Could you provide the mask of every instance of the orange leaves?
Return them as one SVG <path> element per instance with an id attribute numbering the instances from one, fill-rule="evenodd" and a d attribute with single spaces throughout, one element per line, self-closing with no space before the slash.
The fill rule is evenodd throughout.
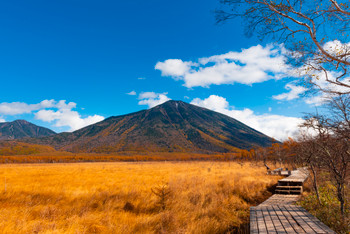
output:
<path id="1" fill-rule="evenodd" d="M 15 155 L 29 155 L 41 153 L 48 153 L 55 152 L 55 151 L 52 147 L 48 146 L 30 144 L 17 142 L 8 141 L 6 142 L 1 142 L 0 145 L 0 156 Z"/>

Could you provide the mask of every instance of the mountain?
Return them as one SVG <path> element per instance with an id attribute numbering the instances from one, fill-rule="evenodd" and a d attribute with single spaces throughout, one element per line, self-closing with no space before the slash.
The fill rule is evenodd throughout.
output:
<path id="1" fill-rule="evenodd" d="M 8 122 L 0 123 L 0 140 L 8 140 L 19 139 L 27 137 L 35 137 L 33 138 L 48 136 L 56 134 L 55 132 L 47 128 L 41 127 L 31 123 L 24 120 L 16 120 L 12 122 Z"/>
<path id="2" fill-rule="evenodd" d="M 233 151 L 238 148 L 243 149 L 248 149 L 258 146 L 269 146 L 275 140 L 263 134 L 234 119 L 222 114 L 203 108 L 180 101 L 168 101 L 168 102 L 150 109 L 137 112 L 121 116 L 110 117 L 98 123 L 86 127 L 71 133 L 62 133 L 55 135 L 38 139 L 30 139 L 25 141 L 30 143 L 51 145 L 57 149 L 75 152 L 89 152 L 104 153 L 134 151 L 161 152 L 193 152 L 197 153 L 226 152 Z"/>

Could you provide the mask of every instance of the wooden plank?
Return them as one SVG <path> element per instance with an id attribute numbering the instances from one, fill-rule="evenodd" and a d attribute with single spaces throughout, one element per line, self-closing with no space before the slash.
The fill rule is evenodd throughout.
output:
<path id="1" fill-rule="evenodd" d="M 273 210 L 272 206 L 266 206 L 265 208 L 267 209 L 270 215 L 272 221 L 274 225 L 275 229 L 277 232 L 278 233 L 282 233 L 280 234 L 287 233 L 284 228 L 274 209 Z"/>
<path id="2" fill-rule="evenodd" d="M 289 222 L 297 234 L 298 233 L 305 233 L 305 232 L 296 221 L 293 217 L 293 216 L 289 211 L 288 207 L 286 206 L 280 206 L 280 208 L 283 214 Z"/>
<path id="3" fill-rule="evenodd" d="M 295 208 L 299 210 L 299 217 L 301 214 L 303 218 L 306 223 L 317 233 L 327 233 L 321 228 L 314 222 L 310 219 L 309 212 L 308 214 L 302 211 L 301 207 L 299 206 L 298 206 Z"/>
<path id="4" fill-rule="evenodd" d="M 257 221 L 256 212 L 255 207 L 250 207 L 250 232 L 251 234 L 255 234 L 259 233 Z"/>
<path id="5" fill-rule="evenodd" d="M 287 195 L 275 194 L 272 196 L 264 202 L 259 205 L 258 207 L 263 206 L 269 205 L 267 206 L 280 204 L 283 205 L 291 205 L 295 203 L 295 202 L 299 200 L 300 196 L 301 195 Z"/>
<path id="6" fill-rule="evenodd" d="M 299 227 L 302 231 L 300 232 L 313 233 L 314 233 L 312 229 L 308 226 L 305 222 L 304 224 L 302 220 L 294 210 L 292 207 L 294 206 L 285 206 L 287 210 L 290 214 Z M 308 227 L 304 229 L 304 228 L 302 227 L 306 225 Z"/>
<path id="7" fill-rule="evenodd" d="M 282 224 L 284 228 L 287 233 L 296 233 L 293 228 L 290 224 L 286 218 L 283 214 L 279 207 L 280 206 L 273 206 L 273 208 L 275 211 Z"/>
<path id="8" fill-rule="evenodd" d="M 261 209 L 263 213 L 265 221 L 265 223 L 268 233 L 277 234 L 277 232 L 276 231 L 273 223 L 268 210 L 267 211 L 266 207 L 261 207 Z"/>
<path id="9" fill-rule="evenodd" d="M 288 206 L 288 211 L 289 209 L 292 213 L 293 211 L 293 217 L 296 221 L 306 233 L 316 233 L 308 224 L 303 218 L 303 216 L 301 212 L 297 209 L 297 206 Z"/>
<path id="10" fill-rule="evenodd" d="M 298 207 L 299 209 L 311 222 L 313 224 L 318 227 L 316 228 L 318 229 L 313 228 L 319 233 L 335 233 L 334 231 L 329 228 L 329 227 L 324 224 L 314 216 L 308 212 L 303 208 L 302 207 Z"/>
<path id="11" fill-rule="evenodd" d="M 313 216 L 305 210 L 305 212 L 311 216 L 312 216 L 311 219 L 316 223 L 325 231 L 327 232 L 325 233 L 336 233 L 332 230 L 326 225 L 314 216 Z M 301 208 L 302 209 L 304 210 L 305 209 Z"/>
<path id="12" fill-rule="evenodd" d="M 262 234 L 268 233 L 265 225 L 265 222 L 262 211 L 259 209 L 257 209 L 256 212 L 257 216 L 257 220 L 259 233 L 264 233 Z"/>
<path id="13" fill-rule="evenodd" d="M 308 174 L 300 173 L 300 172 L 298 173 L 291 173 L 293 174 L 289 176 L 278 181 L 285 182 L 303 182 L 308 178 Z"/>

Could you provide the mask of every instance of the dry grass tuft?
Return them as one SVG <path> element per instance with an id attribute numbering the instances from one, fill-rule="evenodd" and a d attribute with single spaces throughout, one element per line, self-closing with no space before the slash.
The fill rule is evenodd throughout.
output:
<path id="1" fill-rule="evenodd" d="M 278 177 L 266 176 L 264 167 L 255 166 L 247 163 L 243 165 L 225 162 L 145 162 L 141 163 L 99 163 L 65 164 L 0 165 L 0 229 L 5 233 L 155 233 L 223 233 L 234 230 L 249 220 L 249 207 L 262 201 L 271 194 L 266 190 L 278 181 Z"/>

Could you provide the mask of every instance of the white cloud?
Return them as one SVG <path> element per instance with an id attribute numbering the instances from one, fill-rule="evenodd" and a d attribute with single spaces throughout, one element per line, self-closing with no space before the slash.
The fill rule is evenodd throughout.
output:
<path id="1" fill-rule="evenodd" d="M 167 98 L 167 93 L 163 93 L 147 92 L 141 92 L 138 98 L 140 101 L 137 103 L 140 105 L 148 105 L 148 108 L 152 108 L 153 107 L 161 104 L 169 100 L 171 100 L 168 96 Z"/>
<path id="2" fill-rule="evenodd" d="M 159 95 L 158 93 L 152 92 L 142 92 L 141 94 L 140 92 L 139 99 L 153 99 L 158 97 Z M 166 95 L 168 93 L 162 93 Z"/>
<path id="3" fill-rule="evenodd" d="M 52 110 L 41 110 L 36 113 L 35 114 L 35 118 L 41 120 L 45 122 L 51 122 L 55 120 L 55 119 L 59 117 L 59 114 L 56 112 Z"/>
<path id="4" fill-rule="evenodd" d="M 183 62 L 182 60 L 178 59 L 168 59 L 163 62 L 159 62 L 155 65 L 155 69 L 161 71 L 162 76 L 167 76 L 178 77 L 183 76 L 190 71 L 192 66 L 198 66 L 198 64 L 191 62 Z"/>
<path id="5" fill-rule="evenodd" d="M 72 109 L 76 108 L 77 104 L 73 102 L 66 103 L 65 99 L 57 102 L 54 100 L 43 100 L 42 102 L 35 104 L 28 104 L 23 102 L 19 102 L 5 103 L 7 102 L 0 103 L 0 114 L 5 115 L 12 115 L 29 114 L 34 113 L 35 118 L 42 121 L 47 122 L 54 122 L 54 126 L 61 127 L 70 127 L 70 132 L 86 126 L 103 120 L 105 118 L 103 116 L 95 115 L 91 116 L 83 117 L 76 111 L 72 110 Z"/>
<path id="6" fill-rule="evenodd" d="M 269 136 L 279 140 L 284 140 L 290 137 L 296 136 L 298 132 L 298 125 L 302 123 L 303 120 L 299 118 L 268 114 L 259 115 L 255 114 L 251 109 L 246 108 L 242 110 L 237 110 L 230 106 L 226 98 L 215 95 L 212 95 L 207 98 L 203 100 L 198 98 L 193 99 L 192 104 L 210 109 L 214 111 L 219 112 L 226 115 L 236 119 L 253 128 Z"/>
<path id="7" fill-rule="evenodd" d="M 183 61 L 179 59 L 169 59 L 162 62 L 158 62 L 154 68 L 161 71 L 162 76 L 169 76 L 176 80 L 184 80 L 184 86 L 189 88 L 198 86 L 207 87 L 214 84 L 218 85 L 223 84 L 229 84 L 238 83 L 250 85 L 254 83 L 258 83 L 273 79 L 280 79 L 291 74 L 288 67 L 285 62 L 286 59 L 283 53 L 284 49 L 280 46 L 278 47 L 270 45 L 263 47 L 259 45 L 242 50 L 241 52 L 230 52 L 225 54 L 212 56 L 205 58 L 200 58 L 198 63 L 190 61 Z"/>
<path id="8" fill-rule="evenodd" d="M 2 118 L 0 118 L 0 123 L 5 122 L 6 122 L 6 120 Z"/>
<path id="9" fill-rule="evenodd" d="M 104 117 L 98 115 L 88 116 L 84 118 L 76 111 L 72 110 L 72 109 L 76 108 L 76 103 L 72 102 L 66 103 L 66 100 L 61 100 L 55 104 L 54 108 L 58 110 L 47 109 L 43 109 L 35 113 L 35 118 L 47 122 L 51 122 L 55 121 L 54 126 L 58 127 L 62 127 L 66 126 L 70 127 L 70 131 L 74 131 L 84 127 L 95 123 L 104 120 Z"/>
<path id="10" fill-rule="evenodd" d="M 54 126 L 59 127 L 69 126 L 70 127 L 70 131 L 74 131 L 84 127 L 95 123 L 104 120 L 104 117 L 97 115 L 89 116 L 85 118 L 82 118 L 80 114 L 76 111 L 72 111 L 71 109 L 60 109 L 56 111 L 50 110 L 41 110 L 36 113 L 35 114 L 35 118 L 46 122 L 50 122 L 55 121 L 55 122 Z"/>
<path id="11" fill-rule="evenodd" d="M 76 108 L 76 106 L 77 104 L 73 102 L 70 102 L 66 104 L 66 101 L 65 100 L 61 100 L 54 106 L 57 108 L 63 110 L 70 110 L 74 108 Z"/>
<path id="12" fill-rule="evenodd" d="M 320 106 L 324 104 L 328 99 L 325 94 L 323 94 L 316 96 L 307 98 L 305 101 L 307 104 L 315 106 Z"/>
<path id="13" fill-rule="evenodd" d="M 287 90 L 291 90 L 287 93 L 283 93 L 278 95 L 273 96 L 274 99 L 281 100 L 293 100 L 299 98 L 301 94 L 305 93 L 307 90 L 306 88 L 301 86 L 297 86 L 291 83 L 290 83 L 285 86 L 285 87 Z"/>
<path id="14" fill-rule="evenodd" d="M 22 102 L 16 102 L 8 103 L 6 102 L 0 103 L 0 114 L 7 115 L 16 115 L 30 113 L 37 110 L 45 108 L 50 108 L 54 106 L 55 102 L 54 100 L 43 100 L 43 101 L 37 104 L 29 104 Z"/>
<path id="15" fill-rule="evenodd" d="M 323 45 L 323 48 L 329 53 L 333 55 L 338 56 L 342 54 L 347 54 L 347 56 L 345 57 L 343 57 L 343 59 L 347 59 L 350 57 L 348 56 L 350 49 L 350 43 L 342 43 L 338 40 L 332 40 L 334 41 L 329 41 Z"/>
<path id="16" fill-rule="evenodd" d="M 147 78 L 143 77 L 140 77 L 136 79 L 140 80 L 145 80 Z"/>
<path id="17" fill-rule="evenodd" d="M 129 95 L 134 96 L 138 94 L 134 91 L 132 91 L 126 94 Z"/>

